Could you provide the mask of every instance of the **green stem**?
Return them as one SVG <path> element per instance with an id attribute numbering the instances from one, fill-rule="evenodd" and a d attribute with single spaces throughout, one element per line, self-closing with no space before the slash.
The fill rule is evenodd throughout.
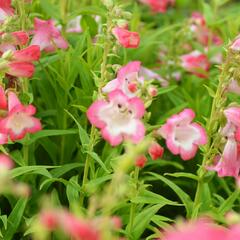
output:
<path id="1" fill-rule="evenodd" d="M 86 157 L 86 161 L 85 163 L 83 176 L 82 187 L 84 193 L 84 189 L 86 184 L 88 180 L 89 170 L 91 161 L 91 157 L 88 153 Z M 87 151 L 92 152 L 95 144 L 96 139 L 95 134 L 96 136 L 96 130 L 94 126 L 91 127 L 90 137 L 89 150 Z M 80 205 L 83 206 L 84 200 L 84 194 L 81 194 L 80 199 Z"/>
<path id="2" fill-rule="evenodd" d="M 229 65 L 229 61 L 227 57 L 226 63 L 223 66 L 222 72 L 220 76 L 217 89 L 212 105 L 210 117 L 206 127 L 208 135 L 208 142 L 205 147 L 203 153 L 203 160 L 201 165 L 198 171 L 198 183 L 194 201 L 193 205 L 193 209 L 192 216 L 194 218 L 198 215 L 201 203 L 204 182 L 204 178 L 207 172 L 205 166 L 209 164 L 212 160 L 215 155 L 215 151 L 218 147 L 221 139 L 217 131 L 219 127 L 220 123 L 219 119 L 221 118 L 222 111 L 225 105 L 226 101 L 225 93 L 228 85 L 229 85 L 230 79 L 228 75 Z"/>
<path id="3" fill-rule="evenodd" d="M 135 215 L 136 206 L 138 206 L 135 203 L 131 203 L 130 213 L 129 224 L 129 233 L 133 232 L 132 231 L 134 221 Z M 136 188 L 136 192 L 138 188 L 138 183 L 139 171 L 139 167 L 135 167 L 134 174 L 134 179 Z"/>

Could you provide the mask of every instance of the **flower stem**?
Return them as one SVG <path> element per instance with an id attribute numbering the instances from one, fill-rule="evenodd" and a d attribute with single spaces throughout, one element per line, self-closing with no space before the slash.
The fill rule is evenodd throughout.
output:
<path id="1" fill-rule="evenodd" d="M 207 172 L 205 166 L 211 163 L 216 153 L 216 149 L 219 147 L 220 139 L 221 139 L 219 135 L 218 130 L 220 123 L 219 119 L 221 119 L 222 112 L 224 108 L 226 102 L 226 98 L 225 94 L 228 86 L 231 80 L 229 76 L 229 69 L 230 67 L 229 60 L 232 57 L 227 56 L 226 62 L 222 66 L 222 71 L 219 80 L 216 92 L 213 100 L 210 117 L 207 123 L 206 128 L 208 135 L 208 142 L 203 150 L 203 160 L 201 165 L 198 171 L 198 183 L 194 201 L 193 206 L 192 218 L 198 216 L 202 199 L 201 198 L 204 187 L 204 178 Z"/>
<path id="2" fill-rule="evenodd" d="M 129 223 L 129 233 L 133 232 L 132 231 L 134 221 L 136 206 L 138 206 L 134 203 L 131 203 Z M 139 169 L 139 167 L 135 167 L 134 174 L 134 180 L 136 189 L 137 191 L 138 185 Z"/>

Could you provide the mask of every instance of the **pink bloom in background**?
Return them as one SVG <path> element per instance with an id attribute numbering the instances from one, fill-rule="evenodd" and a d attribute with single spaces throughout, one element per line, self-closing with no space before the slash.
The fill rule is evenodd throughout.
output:
<path id="1" fill-rule="evenodd" d="M 52 20 L 43 20 L 36 18 L 34 20 L 34 35 L 32 40 L 31 45 L 39 45 L 41 50 L 43 50 L 47 52 L 53 52 L 58 48 L 64 49 L 68 48 L 68 44 L 66 40 L 62 37 L 60 32 L 59 31 L 54 25 L 54 21 Z"/>
<path id="2" fill-rule="evenodd" d="M 129 97 L 135 97 L 143 85 L 145 80 L 156 80 L 162 84 L 162 85 L 166 86 L 168 85 L 167 81 L 162 78 L 161 76 L 154 72 L 146 68 L 142 67 L 141 66 L 141 62 L 137 61 L 133 61 L 131 62 L 119 69 L 118 73 L 117 74 L 117 78 L 113 80 L 106 84 L 106 86 L 102 88 L 103 93 L 108 93 L 114 90 L 120 90 L 126 95 Z M 152 90 L 157 90 L 155 89 L 149 89 Z M 151 93 L 153 93 L 154 94 L 155 93 L 151 91 Z"/>
<path id="3" fill-rule="evenodd" d="M 126 30 L 128 29 L 117 27 L 115 27 L 112 32 L 113 32 L 113 34 L 117 39 L 120 45 L 121 45 L 126 48 L 137 48 L 139 46 L 140 42 L 140 37 L 138 33 L 137 32 L 133 32 Z"/>
<path id="4" fill-rule="evenodd" d="M 164 148 L 162 146 L 155 142 L 156 143 L 151 144 L 151 145 L 148 150 L 149 155 L 150 155 L 153 160 L 158 160 L 156 159 L 162 158 L 164 152 Z"/>
<path id="5" fill-rule="evenodd" d="M 174 4 L 175 2 L 175 0 L 139 0 L 144 4 L 145 4 L 149 6 L 153 12 L 158 13 L 164 13 L 168 10 L 167 9 L 169 6 Z"/>
<path id="6" fill-rule="evenodd" d="M 229 85 L 228 87 L 228 91 L 231 92 L 235 93 L 240 95 L 240 88 L 239 84 L 237 80 L 232 79 L 232 80 Z"/>
<path id="7" fill-rule="evenodd" d="M 33 105 L 23 106 L 17 97 L 14 92 L 9 92 L 8 97 L 8 113 L 6 117 L 1 119 L 0 122 L 0 132 L 4 133 L 9 135 L 12 141 L 18 140 L 24 138 L 27 133 L 34 133 L 41 130 L 41 125 L 40 120 L 32 116 L 36 113 L 36 109 Z"/>
<path id="8" fill-rule="evenodd" d="M 181 58 L 181 64 L 184 69 L 189 72 L 201 78 L 207 78 L 208 76 L 208 71 L 210 67 L 210 64 L 206 55 L 196 50 L 188 54 L 183 55 L 179 58 Z"/>
<path id="9" fill-rule="evenodd" d="M 231 45 L 230 48 L 235 51 L 240 51 L 240 37 L 239 35 Z"/>
<path id="10" fill-rule="evenodd" d="M 67 235 L 74 239 L 75 240 L 100 240 L 100 235 L 96 229 L 96 227 L 89 221 L 84 221 L 81 219 L 76 218 L 76 217 L 71 214 L 67 212 L 63 212 L 61 218 L 60 216 L 60 221 L 61 227 Z"/>
<path id="11" fill-rule="evenodd" d="M 57 211 L 51 210 L 46 210 L 48 211 L 43 211 L 40 215 L 40 224 L 42 224 L 47 230 L 52 231 L 56 229 L 58 227 L 59 223 L 59 213 Z"/>
<path id="12" fill-rule="evenodd" d="M 159 240 L 228 240 L 227 235 L 228 237 L 228 229 L 225 228 L 215 224 L 210 221 L 211 220 L 205 219 L 201 219 L 199 220 L 194 222 L 182 223 L 178 225 L 173 228 L 169 228 L 163 235 Z"/>
<path id="13" fill-rule="evenodd" d="M 192 121 L 195 117 L 195 113 L 190 109 L 186 109 L 178 114 L 174 115 L 167 120 L 167 123 L 162 126 L 158 131 L 161 136 L 166 139 L 166 143 L 169 150 L 175 155 L 179 154 L 183 160 L 190 160 L 195 156 L 198 149 L 199 145 L 203 145 L 207 143 L 207 136 L 204 128 L 200 125 L 196 123 L 192 123 Z"/>
<path id="14" fill-rule="evenodd" d="M 208 167 L 209 170 L 213 170 L 217 172 L 219 177 L 230 176 L 234 177 L 237 179 L 239 175 L 240 169 L 240 108 L 238 107 L 231 107 L 225 110 L 224 109 L 224 114 L 227 120 L 227 122 L 225 126 L 222 130 L 222 135 L 227 138 L 227 140 L 223 150 L 222 156 L 216 156 L 216 162 L 214 166 L 212 166 Z"/>
<path id="15" fill-rule="evenodd" d="M 207 27 L 205 19 L 203 15 L 199 12 L 193 12 L 191 18 L 191 29 L 195 36 L 198 42 L 204 46 L 207 46 L 212 44 L 218 46 L 222 44 L 223 42 L 223 41 L 220 36 L 214 33 Z"/>
<path id="16" fill-rule="evenodd" d="M 14 166 L 14 164 L 11 158 L 8 156 L 4 154 L 0 154 L 0 171 L 5 170 L 9 170 L 13 168 Z"/>
<path id="17" fill-rule="evenodd" d="M 11 0 L 0 0 L 0 23 L 1 23 L 9 16 L 13 15 L 14 13 L 14 11 L 12 7 L 11 6 Z"/>
<path id="18" fill-rule="evenodd" d="M 135 97 L 130 99 L 120 90 L 115 90 L 108 94 L 108 101 L 102 100 L 98 100 L 93 103 L 89 108 L 87 112 L 87 116 L 91 124 L 101 129 L 101 133 L 103 138 L 107 141 L 113 146 L 120 144 L 124 140 L 130 140 L 134 143 L 138 143 L 144 138 L 145 132 L 145 128 L 143 124 L 140 120 L 143 116 L 145 112 L 144 104 L 140 98 Z"/>

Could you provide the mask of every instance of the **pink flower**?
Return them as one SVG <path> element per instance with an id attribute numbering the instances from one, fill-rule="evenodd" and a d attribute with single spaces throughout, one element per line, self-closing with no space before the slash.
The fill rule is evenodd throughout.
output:
<path id="1" fill-rule="evenodd" d="M 31 45 L 39 45 L 41 50 L 43 50 L 47 52 L 53 52 L 57 49 L 55 47 L 64 49 L 68 48 L 68 44 L 65 40 L 61 35 L 59 31 L 54 25 L 54 24 L 53 20 L 47 20 L 47 21 L 36 18 L 34 20 L 34 35 L 32 40 Z"/>
<path id="2" fill-rule="evenodd" d="M 13 44 L 16 45 L 22 46 L 27 44 L 29 40 L 29 37 L 27 33 L 23 31 L 19 31 L 15 32 L 12 32 L 11 34 L 13 38 Z"/>
<path id="3" fill-rule="evenodd" d="M 193 222 L 183 223 L 176 226 L 167 230 L 160 239 L 161 240 L 204 240 L 228 240 L 227 236 L 228 232 L 226 228 L 219 226 L 213 223 L 206 219 L 200 219 L 200 220 Z"/>
<path id="4" fill-rule="evenodd" d="M 206 22 L 204 16 L 199 12 L 193 12 L 191 16 L 191 20 L 193 24 L 194 23 L 196 25 L 202 26 L 206 26 Z"/>
<path id="5" fill-rule="evenodd" d="M 123 92 L 119 90 L 115 90 L 108 94 L 108 101 L 102 100 L 98 100 L 93 103 L 89 108 L 87 112 L 87 116 L 91 124 L 101 129 L 101 133 L 103 138 L 107 141 L 113 146 L 120 144 L 123 140 L 128 139 L 135 143 L 140 142 L 144 137 L 145 132 L 145 128 L 143 124 L 140 120 L 143 116 L 145 111 L 144 104 L 141 99 L 136 97 L 129 99 Z"/>
<path id="6" fill-rule="evenodd" d="M 117 78 L 113 80 L 106 84 L 106 86 L 102 88 L 103 93 L 108 93 L 114 90 L 120 90 L 126 95 L 129 97 L 135 97 L 139 92 L 144 83 L 145 80 L 156 80 L 166 86 L 166 80 L 162 79 L 158 74 L 150 70 L 143 67 L 141 67 L 141 62 L 137 61 L 132 61 L 134 62 L 130 62 L 126 65 L 119 69 L 119 70 L 117 74 Z M 150 94 L 154 94 L 155 89 L 152 87 L 149 92 Z"/>
<path id="7" fill-rule="evenodd" d="M 8 113 L 6 117 L 0 120 L 0 132 L 1 132 L 5 134 L 9 134 L 12 141 L 18 140 L 24 138 L 27 133 L 34 133 L 41 130 L 41 125 L 40 120 L 32 116 L 36 113 L 36 109 L 33 105 L 23 106 L 17 97 L 14 92 L 9 92 L 8 97 Z"/>
<path id="8" fill-rule="evenodd" d="M 240 94 L 240 87 L 237 80 L 232 79 L 232 80 L 229 85 L 228 87 L 228 91 L 231 92 L 238 94 Z"/>
<path id="9" fill-rule="evenodd" d="M 67 212 L 64 212 L 61 217 L 60 222 L 61 220 L 61 227 L 65 232 L 65 233 L 73 238 L 73 239 L 78 240 L 100 240 L 100 235 L 96 229 L 95 226 L 92 225 L 91 222 L 84 221 L 80 219 L 78 219 L 74 216 L 71 214 Z"/>
<path id="10" fill-rule="evenodd" d="M 140 167 L 138 168 L 143 168 L 145 165 L 147 161 L 147 160 L 146 156 L 142 155 L 138 156 L 135 162 L 135 166 Z"/>
<path id="11" fill-rule="evenodd" d="M 58 227 L 59 223 L 59 215 L 57 211 L 51 210 L 47 210 L 49 211 L 43 211 L 40 215 L 40 222 L 47 230 L 52 231 L 56 229 Z"/>
<path id="12" fill-rule="evenodd" d="M 239 132 L 240 134 L 240 108 L 238 107 L 231 107 L 225 110 L 224 111 L 224 115 L 225 115 L 227 119 L 227 123 L 223 129 L 222 130 L 222 136 L 227 137 L 227 141 L 224 147 L 223 151 L 222 156 L 216 156 L 215 161 L 216 159 L 216 162 L 214 166 L 212 166 L 208 167 L 209 170 L 213 170 L 217 172 L 219 177 L 230 176 L 234 177 L 237 179 L 239 175 L 240 169 L 240 142 L 239 144 L 240 137 Z"/>
<path id="13" fill-rule="evenodd" d="M 28 77 L 26 78 L 32 77 L 33 73 L 34 75 L 35 68 L 33 64 L 32 63 L 24 62 L 11 62 L 8 64 L 8 68 L 6 72 L 6 73 L 12 76 L 19 77 Z"/>
<path id="14" fill-rule="evenodd" d="M 232 226 L 231 225 L 230 230 L 226 239 L 227 240 L 236 240 L 240 239 L 240 224 L 236 224 Z"/>
<path id="15" fill-rule="evenodd" d="M 140 42 L 140 37 L 138 33 L 136 32 L 131 32 L 123 28 L 117 27 L 115 27 L 112 32 L 113 32 L 113 34 L 117 39 L 120 45 L 121 45 L 126 48 L 137 48 L 139 46 Z"/>
<path id="16" fill-rule="evenodd" d="M 4 154 L 0 154 L 0 171 L 5 170 L 9 170 L 13 168 L 14 166 L 14 164 L 11 158 L 8 156 Z"/>
<path id="17" fill-rule="evenodd" d="M 175 2 L 175 0 L 141 0 L 141 2 L 149 6 L 153 12 L 161 13 L 165 13 L 166 12 L 169 5 L 173 5 Z"/>
<path id="18" fill-rule="evenodd" d="M 196 50 L 188 54 L 182 55 L 181 58 L 182 63 L 181 64 L 184 69 L 189 72 L 201 78 L 207 78 L 208 76 L 208 71 L 210 67 L 210 64 L 206 55 L 201 53 L 200 52 Z"/>
<path id="19" fill-rule="evenodd" d="M 156 143 L 151 144 L 151 145 L 148 150 L 149 155 L 150 155 L 153 160 L 158 160 L 156 159 L 162 158 L 164 152 L 164 148 L 162 146 L 155 142 Z"/>
<path id="20" fill-rule="evenodd" d="M 13 15 L 14 11 L 12 7 L 11 6 L 11 0 L 0 0 L 0 23 L 1 23 L 9 16 Z"/>
<path id="21" fill-rule="evenodd" d="M 117 78 L 109 82 L 102 90 L 104 92 L 108 93 L 114 90 L 120 90 L 126 95 L 129 97 L 134 97 L 136 94 L 138 87 L 139 83 L 143 85 L 143 78 L 139 77 L 138 74 L 140 70 L 140 68 L 141 62 L 137 61 L 133 61 L 124 66 L 118 71 Z"/>
<path id="22" fill-rule="evenodd" d="M 13 56 L 12 61 L 19 62 L 29 62 L 38 61 L 40 57 L 40 49 L 38 45 L 33 45 L 24 49 L 15 51 L 13 54 Z"/>
<path id="23" fill-rule="evenodd" d="M 230 49 L 234 50 L 235 51 L 240 51 L 240 36 L 238 36 L 232 44 L 231 43 Z"/>
<path id="24" fill-rule="evenodd" d="M 6 110 L 7 108 L 7 99 L 5 93 L 5 92 L 2 86 L 0 86 L 0 110 Z"/>
<path id="25" fill-rule="evenodd" d="M 213 44 L 217 46 L 221 45 L 223 43 L 223 39 L 222 41 L 221 37 L 214 33 L 207 27 L 206 22 L 202 14 L 198 12 L 193 12 L 192 15 L 191 20 L 192 26 L 191 24 L 191 29 L 195 34 L 195 36 L 198 42 L 204 46 L 208 46 L 209 44 Z"/>
<path id="26" fill-rule="evenodd" d="M 198 149 L 198 145 L 203 145 L 207 143 L 207 136 L 204 128 L 200 125 L 196 123 L 192 123 L 192 121 L 195 117 L 195 113 L 190 109 L 184 109 L 181 113 L 174 115 L 167 120 L 167 123 L 162 126 L 158 131 L 161 136 L 166 139 L 166 143 L 169 150 L 175 155 L 179 154 L 183 160 L 189 160 L 194 157 Z"/>

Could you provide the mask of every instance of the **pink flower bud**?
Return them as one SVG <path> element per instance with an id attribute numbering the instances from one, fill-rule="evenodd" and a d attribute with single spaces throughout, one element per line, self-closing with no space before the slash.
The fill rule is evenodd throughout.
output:
<path id="1" fill-rule="evenodd" d="M 137 157 L 135 164 L 137 167 L 142 168 L 144 167 L 147 161 L 147 158 L 143 155 L 139 155 L 141 156 Z"/>
<path id="2" fill-rule="evenodd" d="M 164 148 L 160 145 L 158 143 L 154 143 L 149 147 L 148 152 L 149 154 L 153 160 L 157 160 L 158 158 L 162 158 L 164 152 Z"/>
<path id="3" fill-rule="evenodd" d="M 139 46 L 140 42 L 140 37 L 138 33 L 136 32 L 131 32 L 123 28 L 117 27 L 116 26 L 113 30 L 113 34 L 117 39 L 120 44 L 121 45 L 126 48 L 137 48 Z"/>
<path id="4" fill-rule="evenodd" d="M 4 154 L 0 154 L 0 170 L 9 170 L 13 168 L 14 166 L 14 164 L 10 157 Z"/>
<path id="5" fill-rule="evenodd" d="M 148 89 L 148 92 L 151 97 L 153 97 L 157 96 L 157 92 L 158 92 L 156 87 L 152 86 L 151 85 Z"/>

